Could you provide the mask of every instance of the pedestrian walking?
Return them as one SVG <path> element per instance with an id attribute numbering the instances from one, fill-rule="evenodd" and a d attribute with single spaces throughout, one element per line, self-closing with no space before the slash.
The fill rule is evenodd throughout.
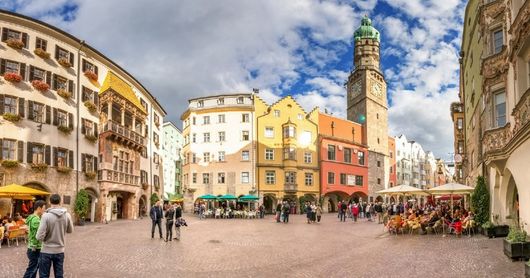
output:
<path id="1" fill-rule="evenodd" d="M 322 214 L 322 209 L 320 205 L 317 205 L 316 210 L 316 218 L 318 223 L 320 223 L 321 218 Z"/>
<path id="2" fill-rule="evenodd" d="M 311 205 L 310 207 L 309 202 L 306 202 L 305 205 L 305 211 L 307 220 L 307 224 L 310 224 L 311 222 Z"/>
<path id="3" fill-rule="evenodd" d="M 161 227 L 161 223 L 163 216 L 163 212 L 161 207 L 160 206 L 160 201 L 157 201 L 153 207 L 151 207 L 150 212 L 150 217 L 152 221 L 151 239 L 152 238 L 154 238 L 155 228 L 155 226 L 158 226 L 159 233 L 160 239 L 163 239 L 162 229 Z"/>
<path id="4" fill-rule="evenodd" d="M 23 277 L 26 278 L 35 278 L 37 274 L 38 270 L 38 261 L 40 253 L 42 246 L 42 242 L 37 239 L 36 236 L 40 223 L 40 219 L 45 210 L 45 201 L 41 200 L 37 200 L 32 207 L 34 211 L 32 215 L 28 216 L 25 222 L 28 228 L 28 243 L 27 256 L 29 261 L 28 266 L 25 273 Z"/>
<path id="5" fill-rule="evenodd" d="M 313 202 L 311 205 L 311 222 L 315 223 L 316 221 L 316 211 L 317 207 Z"/>
<path id="6" fill-rule="evenodd" d="M 347 207 L 346 202 L 343 201 L 341 205 L 341 216 L 340 220 L 341 222 L 345 222 L 346 220 L 346 213 Z"/>
<path id="7" fill-rule="evenodd" d="M 365 208 L 366 211 L 365 212 L 366 218 L 369 220 L 367 221 L 371 221 L 371 215 L 370 213 L 371 205 L 368 203 Z"/>
<path id="8" fill-rule="evenodd" d="M 43 242 L 39 258 L 39 277 L 44 278 L 48 278 L 50 275 L 50 269 L 53 264 L 54 273 L 55 277 L 63 277 L 64 254 L 65 246 L 65 233 L 73 233 L 73 223 L 70 215 L 65 208 L 60 207 L 61 199 L 59 194 L 52 194 L 49 198 L 51 205 L 51 207 L 42 215 L 39 227 L 37 231 L 36 239 Z"/>
<path id="9" fill-rule="evenodd" d="M 175 208 L 175 238 L 173 239 L 180 240 L 180 222 L 182 218 L 182 209 L 180 205 L 181 204 L 177 204 Z"/>
<path id="10" fill-rule="evenodd" d="M 175 210 L 173 206 L 170 205 L 166 211 L 165 213 L 166 223 L 166 235 L 165 242 L 170 241 L 172 241 L 172 234 L 175 214 Z"/>
<path id="11" fill-rule="evenodd" d="M 289 222 L 290 206 L 288 202 L 286 201 L 285 201 L 283 209 L 284 216 L 283 217 L 283 222 L 287 224 Z"/>
<path id="12" fill-rule="evenodd" d="M 282 221 L 282 210 L 283 206 L 282 203 L 278 203 L 277 207 L 276 208 L 276 222 L 279 223 Z"/>
<path id="13" fill-rule="evenodd" d="M 352 208 L 352 214 L 354 223 L 355 222 L 357 222 L 357 219 L 359 214 L 359 210 L 360 206 L 359 207 L 357 203 L 355 203 Z"/>

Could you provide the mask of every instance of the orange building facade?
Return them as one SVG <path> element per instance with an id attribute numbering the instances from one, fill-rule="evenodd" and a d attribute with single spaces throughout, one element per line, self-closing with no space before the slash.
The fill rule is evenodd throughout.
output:
<path id="1" fill-rule="evenodd" d="M 397 177 L 396 170 L 397 172 L 396 165 L 396 151 L 395 140 L 394 138 L 389 136 L 388 141 L 389 165 L 389 181 L 388 188 L 392 187 L 397 185 Z"/>
<path id="2" fill-rule="evenodd" d="M 320 158 L 319 156 L 320 167 L 322 206 L 324 212 L 333 212 L 337 210 L 337 205 L 338 201 L 344 200 L 348 201 L 352 199 L 356 201 L 362 200 L 367 202 L 368 184 L 368 152 L 367 147 L 363 142 L 362 125 L 346 120 L 322 113 L 319 113 L 319 136 Z"/>

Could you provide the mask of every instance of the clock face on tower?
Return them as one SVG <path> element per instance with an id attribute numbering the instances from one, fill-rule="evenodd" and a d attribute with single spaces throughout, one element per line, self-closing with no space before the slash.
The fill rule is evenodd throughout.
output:
<path id="1" fill-rule="evenodd" d="M 383 95 L 383 88 L 381 84 L 377 82 L 373 81 L 372 80 L 371 93 L 377 97 L 382 97 Z"/>
<path id="2" fill-rule="evenodd" d="M 359 95 L 360 94 L 362 89 L 361 83 L 359 80 L 351 85 L 350 91 L 351 97 L 352 99 Z"/>

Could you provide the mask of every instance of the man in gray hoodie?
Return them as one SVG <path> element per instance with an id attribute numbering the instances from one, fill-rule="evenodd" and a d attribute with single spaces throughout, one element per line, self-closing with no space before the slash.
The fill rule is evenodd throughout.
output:
<path id="1" fill-rule="evenodd" d="M 50 277 L 50 269 L 53 263 L 55 277 L 63 277 L 64 250 L 65 244 L 65 233 L 73 233 L 73 223 L 70 215 L 65 208 L 60 207 L 61 197 L 57 194 L 52 194 L 50 197 L 51 206 L 42 217 L 36 238 L 43 242 L 39 260 L 39 276 L 45 278 Z"/>

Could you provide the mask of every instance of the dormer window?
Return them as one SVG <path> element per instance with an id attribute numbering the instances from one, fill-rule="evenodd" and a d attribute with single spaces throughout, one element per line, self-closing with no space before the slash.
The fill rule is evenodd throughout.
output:
<path id="1" fill-rule="evenodd" d="M 237 104 L 243 104 L 244 102 L 244 98 L 242 97 L 238 97 L 237 100 Z"/>
<path id="2" fill-rule="evenodd" d="M 204 107 L 204 101 L 200 100 L 197 102 L 197 107 L 200 108 Z"/>
<path id="3" fill-rule="evenodd" d="M 224 98 L 220 98 L 217 100 L 217 104 L 220 105 L 224 105 Z"/>

